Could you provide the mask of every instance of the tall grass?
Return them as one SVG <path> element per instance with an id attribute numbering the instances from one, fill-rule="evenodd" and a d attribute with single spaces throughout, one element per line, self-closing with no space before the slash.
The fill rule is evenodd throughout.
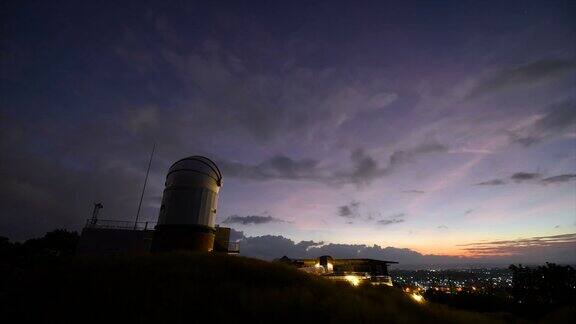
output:
<path id="1" fill-rule="evenodd" d="M 482 323 L 498 322 L 497 319 L 474 313 L 454 310 L 431 304 L 417 304 L 398 290 L 386 287 L 354 287 L 303 273 L 287 266 L 253 259 L 220 255 L 173 254 L 141 257 L 84 258 L 47 259 L 34 262 L 23 268 L 12 268 L 1 273 L 6 280 L 0 290 L 0 310 L 5 318 L 12 318 L 8 323 L 22 322 L 49 323 L 105 323 L 109 322 L 140 323 L 284 323 L 459 323 L 465 322 Z"/>

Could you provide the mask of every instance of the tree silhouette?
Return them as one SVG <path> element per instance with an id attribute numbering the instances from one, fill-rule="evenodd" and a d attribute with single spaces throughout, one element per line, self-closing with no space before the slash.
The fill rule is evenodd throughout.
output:
<path id="1" fill-rule="evenodd" d="M 39 238 L 29 239 L 23 243 L 15 242 L 11 242 L 7 237 L 0 237 L 0 258 L 7 262 L 21 258 L 39 255 L 54 255 L 61 256 L 74 254 L 79 238 L 78 232 L 69 231 L 64 229 L 59 229 L 46 233 L 43 237 Z"/>
<path id="2" fill-rule="evenodd" d="M 510 293 L 519 304 L 523 304 L 529 306 L 557 306 L 574 304 L 576 300 L 576 270 L 570 266 L 562 266 L 547 262 L 545 266 L 539 266 L 535 268 L 526 267 L 521 265 L 512 265 L 508 268 L 512 271 L 513 277 L 513 282 Z"/>
<path id="3" fill-rule="evenodd" d="M 70 255 L 74 254 L 79 238 L 78 232 L 72 232 L 65 229 L 57 229 L 47 233 L 41 238 L 27 240 L 24 244 L 24 247 L 29 250 L 32 254 L 46 253 L 60 255 Z"/>

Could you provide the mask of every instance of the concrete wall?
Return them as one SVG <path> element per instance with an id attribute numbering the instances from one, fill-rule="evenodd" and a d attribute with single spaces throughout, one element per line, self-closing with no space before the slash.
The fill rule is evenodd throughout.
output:
<path id="1" fill-rule="evenodd" d="M 110 229 L 108 228 L 83 228 L 77 248 L 77 254 L 82 255 L 140 255 L 150 253 L 150 247 L 153 235 L 153 230 Z"/>

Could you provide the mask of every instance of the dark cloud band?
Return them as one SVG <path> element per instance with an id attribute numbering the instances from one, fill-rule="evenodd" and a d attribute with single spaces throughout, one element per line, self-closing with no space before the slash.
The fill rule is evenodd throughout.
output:
<path id="1" fill-rule="evenodd" d="M 564 174 L 543 178 L 541 173 L 535 173 L 517 172 L 510 176 L 510 180 L 516 183 L 536 183 L 544 185 L 551 184 L 556 184 L 568 182 L 576 179 L 576 174 Z M 507 182 L 503 179 L 493 179 L 493 180 L 482 182 L 475 184 L 478 186 L 492 186 L 505 185 Z"/>
<path id="2" fill-rule="evenodd" d="M 281 223 L 286 221 L 275 218 L 269 215 L 264 216 L 256 215 L 241 216 L 237 215 L 231 215 L 225 219 L 222 223 L 225 224 L 232 224 L 251 225 L 255 225 L 271 223 Z"/>

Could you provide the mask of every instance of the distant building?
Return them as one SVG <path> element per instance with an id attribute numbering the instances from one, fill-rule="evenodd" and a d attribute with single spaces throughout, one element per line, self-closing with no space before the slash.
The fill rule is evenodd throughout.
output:
<path id="1" fill-rule="evenodd" d="M 392 281 L 388 271 L 389 264 L 397 264 L 397 262 L 391 261 L 386 261 L 371 259 L 335 259 L 330 256 L 323 256 L 313 259 L 292 259 L 284 256 L 274 261 L 291 265 L 296 267 L 300 270 L 309 273 L 316 274 L 334 280 L 344 280 L 349 282 L 353 285 L 368 283 L 372 285 L 383 285 L 392 286 Z"/>
<path id="2" fill-rule="evenodd" d="M 222 175 L 215 163 L 206 157 L 198 156 L 193 156 L 176 161 L 170 168 L 167 175 L 158 221 L 153 230 L 153 223 L 106 220 L 97 219 L 98 210 L 103 208 L 101 204 L 96 204 L 93 216 L 87 223 L 82 232 L 76 253 L 84 255 L 100 255 L 123 254 L 137 255 L 152 252 L 186 251 L 201 252 L 217 252 L 233 254 L 239 253 L 238 243 L 230 242 L 230 228 L 220 227 L 215 223 L 219 190 L 222 184 Z"/>

